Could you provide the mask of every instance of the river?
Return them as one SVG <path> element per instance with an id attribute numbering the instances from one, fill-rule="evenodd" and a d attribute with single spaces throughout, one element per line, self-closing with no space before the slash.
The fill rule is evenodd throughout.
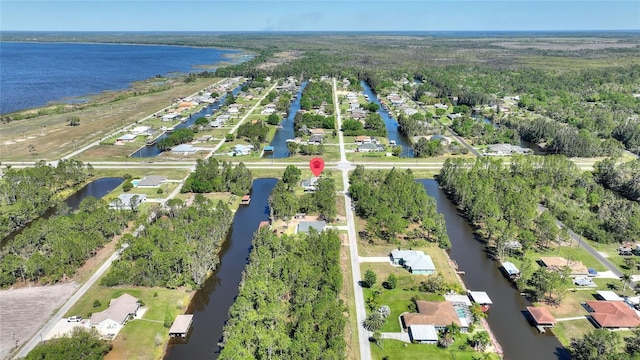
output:
<path id="1" fill-rule="evenodd" d="M 267 199 L 278 179 L 255 179 L 252 186 L 251 201 L 248 206 L 240 206 L 234 217 L 232 227 L 220 251 L 220 262 L 215 272 L 195 294 L 186 312 L 194 314 L 192 330 L 186 342 L 179 340 L 172 340 L 167 349 L 164 359 L 168 360 L 197 359 L 214 359 L 218 357 L 220 349 L 217 344 L 222 340 L 222 333 L 224 325 L 228 318 L 228 312 L 239 291 L 238 287 L 250 253 L 253 233 L 257 230 L 260 221 L 268 220 Z"/>
<path id="2" fill-rule="evenodd" d="M 284 158 L 289 157 L 289 151 L 287 145 L 286 140 L 295 138 L 294 121 L 295 116 L 300 109 L 300 103 L 303 91 L 307 84 L 306 80 L 301 85 L 296 95 L 295 100 L 291 103 L 287 118 L 283 120 L 280 124 L 282 127 L 276 131 L 276 133 L 270 145 L 274 147 L 274 152 L 270 154 L 265 152 L 264 158 Z"/>
<path id="3" fill-rule="evenodd" d="M 501 345 L 504 352 L 504 358 L 508 360 L 514 359 L 521 360 L 557 359 L 569 360 L 570 356 L 568 352 L 552 334 L 539 334 L 536 328 L 530 325 L 524 315 L 525 308 L 531 304 L 519 292 L 502 274 L 499 270 L 498 263 L 490 259 L 486 253 L 484 245 L 475 239 L 475 235 L 472 228 L 459 213 L 455 205 L 448 199 L 435 180 L 424 180 L 417 180 L 424 186 L 428 194 L 436 199 L 438 211 L 444 215 L 447 227 L 447 233 L 453 246 L 449 252 L 451 258 L 457 262 L 460 270 L 465 272 L 463 279 L 468 290 L 486 291 L 493 301 L 487 320 L 494 334 Z"/>
<path id="4" fill-rule="evenodd" d="M 88 196 L 92 196 L 99 199 L 106 195 L 122 183 L 125 179 L 114 177 L 103 178 L 97 179 L 86 185 L 62 202 L 73 211 L 77 210 L 82 200 Z M 0 243 L 0 250 L 8 242 L 27 228 L 37 219 L 47 219 L 54 215 L 58 210 L 59 206 L 53 206 L 41 216 L 28 223 L 27 225 L 14 231 L 4 238 Z"/>
<path id="5" fill-rule="evenodd" d="M 225 102 L 227 94 L 225 94 L 212 104 L 205 107 L 198 112 L 193 114 L 184 122 L 182 122 L 175 126 L 174 129 L 180 129 L 194 124 L 197 119 L 212 114 L 220 108 Z M 157 146 L 157 143 L 168 136 L 166 132 L 158 137 L 153 145 L 143 146 L 131 155 L 132 158 L 138 158 L 155 157 L 161 153 Z M 232 90 L 233 95 L 236 96 L 244 84 L 242 84 Z"/>
<path id="6" fill-rule="evenodd" d="M 398 123 L 381 104 L 377 96 L 366 82 L 362 81 L 360 82 L 365 94 L 369 96 L 369 101 L 377 104 L 381 107 L 378 111 L 384 122 L 388 133 L 388 139 L 396 141 L 396 145 L 401 145 L 403 150 L 401 156 L 402 157 L 414 157 L 413 149 L 407 137 L 398 130 Z"/>

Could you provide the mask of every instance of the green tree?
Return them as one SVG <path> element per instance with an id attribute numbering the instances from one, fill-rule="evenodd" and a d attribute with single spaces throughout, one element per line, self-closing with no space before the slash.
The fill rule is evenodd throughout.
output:
<path id="1" fill-rule="evenodd" d="M 388 277 L 386 282 L 388 290 L 389 289 L 395 289 L 397 285 L 397 276 L 396 278 L 395 274 L 391 273 Z"/>
<path id="2" fill-rule="evenodd" d="M 37 346 L 27 355 L 26 360 L 101 360 L 111 349 L 111 345 L 109 341 L 103 340 L 97 330 L 93 329 L 87 329 L 80 327 L 74 327 L 70 336 L 49 340 L 47 343 L 42 343 Z"/>
<path id="3" fill-rule="evenodd" d="M 279 124 L 281 119 L 280 118 L 277 114 L 273 113 L 269 115 L 267 119 L 267 123 L 271 125 L 277 125 Z"/>
<path id="4" fill-rule="evenodd" d="M 371 288 L 376 283 L 377 279 L 376 273 L 372 270 L 367 270 L 364 275 L 364 280 L 363 285 L 368 288 Z"/>
<path id="5" fill-rule="evenodd" d="M 363 327 L 369 331 L 375 332 L 381 330 L 385 322 L 385 320 L 381 315 L 379 312 L 375 311 L 373 312 L 372 312 L 367 316 L 363 322 Z"/>
<path id="6" fill-rule="evenodd" d="M 282 180 L 287 186 L 287 190 L 291 190 L 296 187 L 300 180 L 302 172 L 297 166 L 293 165 L 288 165 L 283 174 Z"/>
<path id="7" fill-rule="evenodd" d="M 80 118 L 77 116 L 72 116 L 67 118 L 67 123 L 68 121 L 69 126 L 79 126 L 80 124 Z"/>
<path id="8" fill-rule="evenodd" d="M 612 332 L 606 329 L 597 329 L 584 335 L 582 339 L 571 339 L 570 348 L 572 359 L 577 360 L 595 360 L 602 359 L 609 360 L 618 359 L 621 355 L 618 350 L 620 346 L 621 340 L 620 336 L 617 332 Z"/>

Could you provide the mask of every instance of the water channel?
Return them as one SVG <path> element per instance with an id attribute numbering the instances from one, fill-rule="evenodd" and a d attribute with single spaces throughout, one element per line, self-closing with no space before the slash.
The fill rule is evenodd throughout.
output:
<path id="1" fill-rule="evenodd" d="M 463 279 L 468 290 L 486 291 L 494 303 L 489 311 L 488 322 L 503 350 L 505 359 L 510 360 L 571 359 L 568 352 L 552 334 L 539 334 L 536 328 L 529 324 L 524 315 L 525 307 L 531 305 L 507 279 L 503 276 L 498 267 L 498 263 L 489 258 L 483 245 L 475 239 L 473 230 L 459 214 L 455 205 L 448 199 L 435 180 L 424 180 L 417 180 L 424 186 L 428 194 L 436 199 L 438 211 L 444 215 L 447 227 L 447 233 L 452 243 L 452 247 L 449 253 L 451 258 L 457 262 L 460 270 L 465 272 Z"/>
<path id="2" fill-rule="evenodd" d="M 67 207 L 72 211 L 77 210 L 82 200 L 89 196 L 93 196 L 98 200 L 110 192 L 122 183 L 125 179 L 114 177 L 107 177 L 94 180 L 94 181 L 86 185 L 62 202 Z M 32 221 L 23 227 L 14 231 L 4 238 L 0 243 L 0 250 L 8 242 L 27 228 L 34 222 Z M 60 206 L 53 206 L 37 219 L 47 219 L 54 215 L 58 210 Z"/>
<path id="3" fill-rule="evenodd" d="M 222 247 L 220 254 L 220 262 L 215 272 L 195 294 L 186 313 L 194 314 L 192 330 L 186 342 L 176 340 L 169 344 L 164 359 L 168 360 L 197 359 L 214 359 L 218 357 L 220 349 L 217 344 L 221 339 L 224 325 L 228 318 L 228 312 L 238 293 L 238 288 L 251 248 L 252 235 L 257 229 L 260 222 L 268 219 L 267 199 L 278 179 L 255 179 L 252 186 L 251 201 L 248 206 L 240 206 L 234 217 L 232 227 Z"/>
<path id="4" fill-rule="evenodd" d="M 408 138 L 398 130 L 398 123 L 381 104 L 377 96 L 366 82 L 362 81 L 360 83 L 365 94 L 369 97 L 369 101 L 375 103 L 381 107 L 378 111 L 384 122 L 388 133 L 388 139 L 396 141 L 396 145 L 402 146 L 402 150 L 401 157 L 414 157 L 413 149 Z"/>
<path id="5" fill-rule="evenodd" d="M 227 94 L 225 94 L 212 104 L 204 107 L 202 110 L 189 116 L 187 120 L 178 124 L 174 128 L 175 130 L 183 128 L 194 124 L 197 119 L 212 114 L 220 108 L 225 102 Z M 169 133 L 166 132 L 158 137 L 153 145 L 147 145 L 142 147 L 131 155 L 132 158 L 138 158 L 155 157 L 161 153 L 156 144 L 161 140 L 167 137 Z M 231 90 L 235 97 L 244 84 L 243 84 Z"/>
<path id="6" fill-rule="evenodd" d="M 289 151 L 287 145 L 286 140 L 295 138 L 294 125 L 294 120 L 295 116 L 300 109 L 300 103 L 303 91 L 307 84 L 306 80 L 301 85 L 293 102 L 291 103 L 287 118 L 280 122 L 281 128 L 277 130 L 275 135 L 270 145 L 274 147 L 273 153 L 265 153 L 264 158 L 287 158 L 289 155 Z"/>

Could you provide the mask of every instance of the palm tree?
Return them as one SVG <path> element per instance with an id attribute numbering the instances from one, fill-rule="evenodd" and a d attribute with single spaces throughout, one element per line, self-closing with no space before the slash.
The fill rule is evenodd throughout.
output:
<path id="1" fill-rule="evenodd" d="M 629 273 L 625 273 L 622 275 L 623 285 L 623 293 L 626 289 L 626 288 L 629 284 L 631 280 L 631 276 Z"/>
<path id="2" fill-rule="evenodd" d="M 385 320 L 379 312 L 375 311 L 368 315 L 367 317 L 363 322 L 362 324 L 365 329 L 369 331 L 375 332 L 380 330 L 384 324 Z"/>
<path id="3" fill-rule="evenodd" d="M 480 331 L 473 335 L 471 341 L 475 350 L 480 352 L 484 351 L 491 341 L 488 332 L 484 331 Z"/>

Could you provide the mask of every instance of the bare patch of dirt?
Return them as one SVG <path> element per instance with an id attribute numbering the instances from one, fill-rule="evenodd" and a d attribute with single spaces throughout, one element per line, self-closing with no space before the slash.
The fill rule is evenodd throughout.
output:
<path id="1" fill-rule="evenodd" d="M 258 69 L 271 69 L 279 65 L 286 63 L 290 61 L 300 59 L 304 53 L 301 51 L 284 51 L 275 54 L 267 61 L 257 66 Z"/>
<path id="2" fill-rule="evenodd" d="M 30 339 L 34 334 L 46 321 L 66 300 L 76 290 L 77 284 L 73 282 L 49 286 L 41 286 L 25 287 L 18 289 L 0 290 L 0 359 L 8 358 L 12 351 Z"/>

